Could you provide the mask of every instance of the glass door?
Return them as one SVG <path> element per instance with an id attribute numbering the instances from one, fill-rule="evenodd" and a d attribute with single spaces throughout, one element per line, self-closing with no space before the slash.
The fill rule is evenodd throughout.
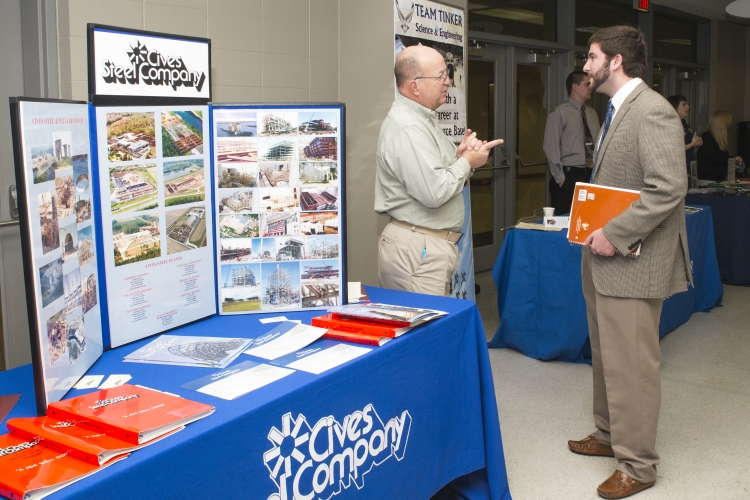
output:
<path id="1" fill-rule="evenodd" d="M 515 136 L 516 162 L 515 185 L 515 219 L 534 215 L 535 210 L 547 205 L 547 187 L 548 171 L 546 159 L 543 149 L 544 134 L 548 112 L 547 108 L 548 76 L 549 69 L 547 65 L 518 63 L 516 67 L 515 98 Z"/>

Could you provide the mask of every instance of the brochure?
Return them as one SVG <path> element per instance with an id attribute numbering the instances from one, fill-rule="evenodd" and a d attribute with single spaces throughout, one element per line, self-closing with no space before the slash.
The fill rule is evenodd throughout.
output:
<path id="1" fill-rule="evenodd" d="M 333 315 L 346 318 L 363 319 L 368 321 L 403 327 L 413 327 L 428 321 L 447 315 L 449 313 L 442 311 L 416 308 L 369 302 L 370 303 L 352 304 L 344 306 L 333 307 L 328 309 Z"/>
<path id="2" fill-rule="evenodd" d="M 199 337 L 168 335 L 162 335 L 155 340 L 125 357 L 124 362 L 148 363 L 215 368 L 225 368 L 252 343 L 252 339 L 212 337 Z"/>
<path id="3" fill-rule="evenodd" d="M 357 358 L 371 351 L 373 349 L 362 347 L 349 345 L 330 340 L 321 340 L 306 348 L 272 361 L 271 364 L 285 367 L 315 374 L 319 374 Z"/>
<path id="4" fill-rule="evenodd" d="M 81 420 L 88 426 L 122 440 L 135 444 L 141 444 L 187 424 L 207 416 L 214 412 L 214 406 L 192 401 L 136 386 L 126 384 L 112 389 L 102 390 L 74 398 L 50 404 L 48 410 L 48 416 L 58 420 Z"/>
<path id="5" fill-rule="evenodd" d="M 183 385 L 182 387 L 213 396 L 228 400 L 232 400 L 292 374 L 295 370 L 249 361 L 245 361 L 227 369 Z"/>
<path id="6" fill-rule="evenodd" d="M 244 352 L 247 354 L 265 359 L 272 360 L 299 350 L 307 346 L 324 335 L 327 329 L 285 321 L 281 323 L 275 328 L 261 337 L 256 338 L 253 345 L 256 346 Z"/>
<path id="7" fill-rule="evenodd" d="M 67 453 L 45 446 L 41 440 L 28 441 L 13 434 L 0 435 L 0 495 L 12 499 L 35 500 L 42 498 L 125 458 L 127 454 L 120 455 L 101 465 L 76 458 Z"/>

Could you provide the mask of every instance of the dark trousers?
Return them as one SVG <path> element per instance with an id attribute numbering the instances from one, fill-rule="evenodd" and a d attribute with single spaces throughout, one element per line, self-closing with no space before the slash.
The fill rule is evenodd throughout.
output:
<path id="1" fill-rule="evenodd" d="M 549 189 L 551 197 L 551 206 L 555 208 L 555 215 L 562 215 L 570 212 L 576 182 L 590 182 L 591 168 L 567 167 L 563 167 L 565 181 L 560 187 L 552 176 L 549 181 Z"/>

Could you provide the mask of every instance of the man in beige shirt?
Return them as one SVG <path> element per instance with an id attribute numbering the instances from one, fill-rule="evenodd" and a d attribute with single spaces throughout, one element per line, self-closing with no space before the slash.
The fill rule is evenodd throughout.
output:
<path id="1" fill-rule="evenodd" d="M 501 144 L 502 140 L 489 142 L 476 140 L 476 135 L 467 130 L 460 145 L 456 148 L 439 126 L 435 110 L 445 102 L 450 82 L 446 64 L 442 55 L 434 49 L 423 46 L 413 46 L 405 49 L 396 59 L 395 72 L 398 91 L 395 102 L 381 127 L 376 156 L 375 211 L 392 217 L 379 239 L 378 273 L 381 285 L 388 288 L 445 296 L 449 289 L 450 279 L 457 262 L 457 246 L 464 217 L 462 189 L 472 170 L 485 164 L 492 147 Z"/>

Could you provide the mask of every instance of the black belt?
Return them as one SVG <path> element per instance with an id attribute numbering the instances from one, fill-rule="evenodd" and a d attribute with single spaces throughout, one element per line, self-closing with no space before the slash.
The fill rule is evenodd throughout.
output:
<path id="1" fill-rule="evenodd" d="M 563 166 L 563 171 L 567 173 L 577 173 L 579 172 L 584 173 L 590 175 L 592 171 L 592 169 L 584 166 L 579 167 L 573 166 Z"/>

